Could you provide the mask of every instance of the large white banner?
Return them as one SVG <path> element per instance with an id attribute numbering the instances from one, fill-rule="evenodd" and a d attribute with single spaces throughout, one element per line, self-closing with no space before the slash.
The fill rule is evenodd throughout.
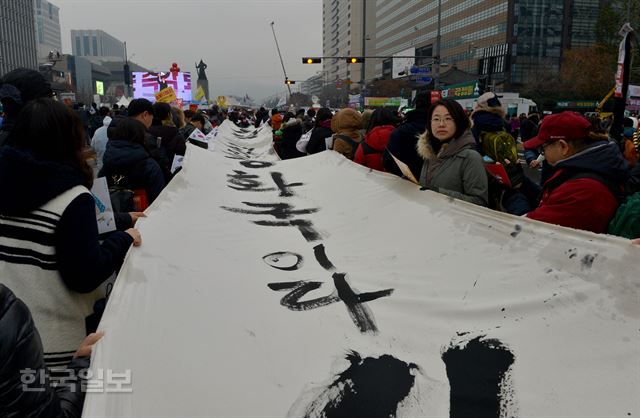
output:
<path id="1" fill-rule="evenodd" d="M 140 222 L 143 246 L 132 249 L 119 276 L 100 327 L 106 334 L 94 350 L 92 370 L 105 384 L 86 398 L 85 417 L 283 417 L 287 416 L 440 417 L 638 416 L 640 412 L 640 279 L 637 271 L 640 249 L 621 239 L 566 229 L 490 211 L 425 190 L 401 179 L 359 166 L 331 151 L 288 161 L 254 158 L 261 137 L 237 139 L 247 133 L 223 124 L 217 140 L 230 148 L 208 152 L 190 145 L 182 169 Z"/>
<path id="2" fill-rule="evenodd" d="M 273 139 L 271 127 L 267 125 L 257 128 L 241 128 L 229 121 L 225 121 L 220 126 L 214 141 L 209 144 L 209 149 L 222 154 L 228 158 L 235 159 L 258 159 L 268 161 L 279 161 L 279 157 L 273 148 L 272 143 Z"/>

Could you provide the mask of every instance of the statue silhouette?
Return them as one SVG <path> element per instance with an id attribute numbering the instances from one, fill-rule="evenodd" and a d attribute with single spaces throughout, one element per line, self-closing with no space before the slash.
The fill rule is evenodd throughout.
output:
<path id="1" fill-rule="evenodd" d="M 201 59 L 199 63 L 200 64 L 196 64 L 195 67 L 198 71 L 198 80 L 207 80 L 207 77 L 205 71 L 208 66 L 204 63 L 202 59 Z"/>

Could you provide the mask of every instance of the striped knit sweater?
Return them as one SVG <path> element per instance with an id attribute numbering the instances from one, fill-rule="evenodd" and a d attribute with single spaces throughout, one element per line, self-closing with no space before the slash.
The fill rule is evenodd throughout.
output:
<path id="1" fill-rule="evenodd" d="M 86 334 L 85 318 L 93 312 L 93 303 L 103 296 L 99 290 L 87 293 L 78 293 L 67 288 L 58 271 L 55 242 L 55 232 L 63 213 L 74 199 L 89 192 L 84 186 L 76 186 L 64 192 L 30 213 L 18 216 L 0 215 L 0 281 L 11 289 L 31 310 L 35 324 L 41 335 L 47 365 L 52 368 L 52 375 L 55 379 L 55 371 L 65 367 Z"/>

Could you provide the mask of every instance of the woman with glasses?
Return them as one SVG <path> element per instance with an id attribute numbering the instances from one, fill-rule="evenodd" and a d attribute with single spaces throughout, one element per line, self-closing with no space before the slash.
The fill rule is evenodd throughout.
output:
<path id="1" fill-rule="evenodd" d="M 420 138 L 417 146 L 418 152 L 424 161 L 420 177 L 420 184 L 426 189 L 432 190 L 449 196 L 482 206 L 487 206 L 488 200 L 488 181 L 482 158 L 475 149 L 476 143 L 470 131 L 470 123 L 461 105 L 452 99 L 444 99 L 435 103 L 429 110 L 427 114 L 427 130 Z"/>

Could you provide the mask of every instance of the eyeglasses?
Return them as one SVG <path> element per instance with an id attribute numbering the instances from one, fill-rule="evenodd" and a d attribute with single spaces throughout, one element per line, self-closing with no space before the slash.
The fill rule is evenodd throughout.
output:
<path id="1" fill-rule="evenodd" d="M 452 124 L 454 123 L 454 119 L 452 117 L 448 116 L 447 116 L 443 118 L 437 117 L 435 117 L 431 119 L 431 123 L 434 124 L 438 125 L 442 123 L 443 123 L 446 125 Z"/>

